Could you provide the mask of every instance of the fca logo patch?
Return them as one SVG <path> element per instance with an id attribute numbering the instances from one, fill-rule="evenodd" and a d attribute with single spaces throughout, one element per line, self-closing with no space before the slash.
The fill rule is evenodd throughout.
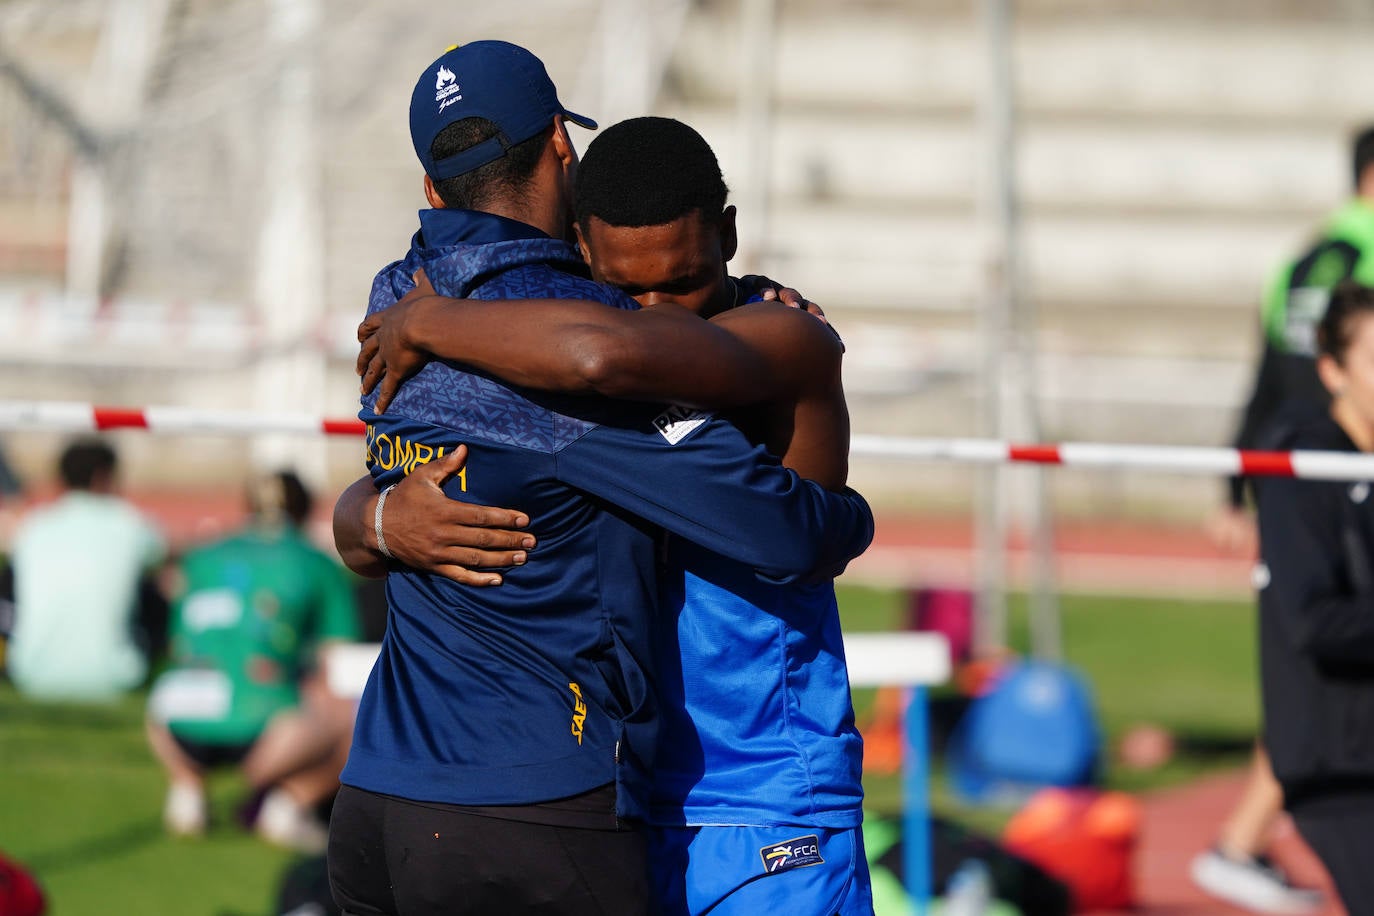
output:
<path id="1" fill-rule="evenodd" d="M 794 868 L 822 864 L 825 860 L 819 855 L 817 835 L 807 835 L 764 847 L 760 851 L 765 873 L 772 874 Z"/>

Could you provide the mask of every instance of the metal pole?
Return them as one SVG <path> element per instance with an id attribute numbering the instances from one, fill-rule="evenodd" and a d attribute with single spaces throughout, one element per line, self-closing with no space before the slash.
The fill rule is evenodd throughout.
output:
<path id="1" fill-rule="evenodd" d="M 983 138 L 988 164 L 985 204 L 988 236 L 987 299 L 984 310 L 985 360 L 984 396 L 993 402 L 987 413 L 987 428 L 1001 438 L 1041 439 L 1035 353 L 1037 324 L 1033 300 L 1023 292 L 1021 261 L 1021 222 L 1016 173 L 1016 124 L 1012 0 L 982 0 L 988 64 L 983 102 Z M 994 482 L 986 486 L 982 549 L 989 558 L 982 575 L 985 632 L 981 648 L 997 648 L 1007 642 L 1007 615 L 1004 582 L 1006 537 L 1013 494 L 1030 531 L 1032 556 L 1030 617 L 1033 654 L 1056 661 L 1062 652 L 1055 584 L 1053 528 L 1046 469 L 1036 467 L 1023 470 L 1019 479 L 1030 484 L 1028 490 L 1011 491 L 1012 473 L 1001 468 L 984 476 Z"/>
<path id="2" fill-rule="evenodd" d="M 691 0 L 603 0 L 598 5 L 594 35 L 580 68 L 575 90 L 566 97 L 589 107 L 603 127 L 627 118 L 644 116 L 653 110 L 691 5 Z M 577 100 L 595 99 L 595 105 Z"/>
<path id="3" fill-rule="evenodd" d="M 738 130 L 743 175 L 738 185 L 739 250 L 734 270 L 736 274 L 761 272 L 769 229 L 770 188 L 773 133 L 772 117 L 773 99 L 774 47 L 776 24 L 776 0 L 742 0 L 739 59 L 741 78 L 738 93 Z"/>
<path id="4" fill-rule="evenodd" d="M 0 54 L 0 64 L 24 91 L 75 140 L 78 154 L 73 163 L 67 242 L 66 284 L 68 297 L 91 302 L 109 293 L 106 272 L 107 256 L 119 234 L 119 177 L 112 167 L 109 138 L 118 137 L 133 128 L 142 105 L 147 77 L 151 73 L 167 9 L 166 0 L 113 0 L 106 7 L 97 54 L 89 76 L 89 97 L 98 97 L 101 104 L 89 110 L 90 121 L 84 121 L 60 98 L 29 78 L 8 55 Z"/>
<path id="5" fill-rule="evenodd" d="M 1001 78 L 1005 115 L 1005 184 L 1001 195 L 1006 202 L 1006 268 L 1012 351 L 1010 389 L 1005 392 L 1010 413 L 1020 419 L 1018 434 L 1033 442 L 1042 440 L 1037 362 L 1038 321 L 1034 298 L 1026 293 L 1022 265 L 1022 225 L 1015 169 L 1016 163 L 1015 53 L 1012 38 L 1010 0 L 1000 0 L 1007 10 L 1007 28 L 1002 30 Z M 1039 658 L 1057 662 L 1063 655 L 1056 582 L 1053 519 L 1049 488 L 1049 469 L 1037 466 L 1020 473 L 1030 475 L 1027 511 L 1031 553 L 1030 619 L 1032 653 Z"/>
<path id="6" fill-rule="evenodd" d="M 260 362 L 256 380 L 257 406 L 263 411 L 295 408 L 315 412 L 322 403 L 325 368 L 323 349 L 309 344 L 324 315 L 324 243 L 320 202 L 323 198 L 321 165 L 316 140 L 315 40 L 321 21 L 321 0 L 269 0 L 269 40 L 286 51 L 273 110 L 268 113 L 264 179 L 268 207 L 259 234 L 256 301 L 268 355 Z M 253 443 L 253 459 L 259 469 L 293 466 L 313 485 L 323 485 L 326 469 L 323 450 L 301 450 L 289 436 L 261 435 Z"/>
<path id="7" fill-rule="evenodd" d="M 925 916 L 933 890 L 933 849 L 930 792 L 930 754 L 928 701 L 926 687 L 917 685 L 910 689 L 904 717 L 903 792 L 903 867 L 906 879 L 906 887 L 915 916 Z"/>
<path id="8" fill-rule="evenodd" d="M 1004 372 L 1012 302 L 1009 280 L 1011 230 L 1014 220 L 1010 150 L 1011 122 L 1009 72 L 1007 65 L 1008 0 L 982 0 L 980 19 L 984 36 L 986 65 L 979 106 L 979 144 L 983 152 L 984 174 L 978 203 L 984 258 L 984 285 L 978 325 L 982 349 L 978 419 L 980 435 L 1002 439 L 1005 427 L 1003 407 Z M 1007 616 L 1005 587 L 1007 523 L 1005 471 L 999 467 L 987 467 L 979 473 L 976 506 L 976 582 L 979 608 L 974 643 L 980 653 L 1006 646 Z"/>
<path id="9" fill-rule="evenodd" d="M 68 214 L 65 283 L 67 296 L 74 302 L 93 303 L 101 297 L 109 216 L 106 165 L 98 160 L 78 157 L 72 162 L 70 201 Z"/>

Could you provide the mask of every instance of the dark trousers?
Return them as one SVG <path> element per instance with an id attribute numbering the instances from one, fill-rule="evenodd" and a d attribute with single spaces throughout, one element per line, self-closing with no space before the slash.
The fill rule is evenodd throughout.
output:
<path id="1" fill-rule="evenodd" d="M 328 857 L 330 887 L 336 902 L 348 916 L 456 916 L 463 914 L 558 914 L 562 916 L 633 916 L 649 912 L 646 850 L 642 829 L 601 830 L 530 823 L 466 813 L 377 794 L 344 785 L 336 799 L 331 818 Z"/>
<path id="2" fill-rule="evenodd" d="M 1319 804 L 1295 804 L 1290 811 L 1300 834 L 1320 859 L 1332 877 L 1343 903 L 1350 916 L 1374 916 L 1374 796 L 1363 795 L 1350 799 L 1348 804 L 1333 804 L 1331 799 L 1323 799 Z"/>

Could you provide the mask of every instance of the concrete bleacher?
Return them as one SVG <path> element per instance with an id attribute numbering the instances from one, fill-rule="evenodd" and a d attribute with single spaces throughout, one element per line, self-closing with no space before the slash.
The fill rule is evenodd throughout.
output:
<path id="1" fill-rule="evenodd" d="M 1253 19 L 1215 24 L 1199 17 L 1112 14 L 1036 15 L 1038 4 L 1018 4 L 1016 59 L 1021 111 L 1019 175 L 1024 211 L 1028 283 L 1042 309 L 1104 307 L 1137 313 L 1144 306 L 1250 309 L 1267 266 L 1296 242 L 1347 189 L 1346 131 L 1363 116 L 1362 82 L 1373 25 Z M 976 118 L 982 47 L 971 3 L 961 15 L 920 15 L 920 3 L 781 3 L 775 56 L 775 116 L 771 187 L 776 206 L 766 251 L 771 263 L 820 266 L 806 281 L 836 309 L 915 312 L 971 308 L 978 298 L 980 274 L 976 195 L 981 166 Z M 735 128 L 736 72 L 720 64 L 721 36 L 735 34 L 730 3 L 700 9 L 681 38 L 666 106 L 705 131 L 727 164 L 741 162 Z M 1194 347 L 1191 333 L 1177 335 L 1185 351 Z M 905 285 L 892 281 L 901 272 L 915 276 Z"/>

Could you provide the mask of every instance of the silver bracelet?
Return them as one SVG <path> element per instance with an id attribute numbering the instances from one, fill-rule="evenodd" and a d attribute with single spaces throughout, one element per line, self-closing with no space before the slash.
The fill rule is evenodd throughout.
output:
<path id="1" fill-rule="evenodd" d="M 388 495 L 396 484 L 392 484 L 381 491 L 378 497 L 374 515 L 374 527 L 377 545 L 380 552 L 386 559 L 396 559 L 388 548 L 383 533 L 383 518 L 384 506 Z"/>

